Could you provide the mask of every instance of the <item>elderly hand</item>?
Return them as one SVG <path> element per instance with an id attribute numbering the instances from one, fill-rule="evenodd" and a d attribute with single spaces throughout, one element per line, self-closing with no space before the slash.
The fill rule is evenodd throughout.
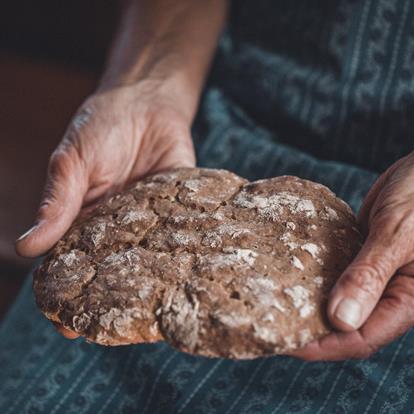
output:
<path id="1" fill-rule="evenodd" d="M 177 102 L 170 102 L 154 84 L 143 81 L 133 86 L 117 87 L 91 96 L 82 106 L 70 125 L 62 141 L 51 157 L 49 166 L 47 182 L 35 225 L 17 241 L 17 250 L 19 254 L 29 257 L 34 257 L 42 254 L 52 247 L 67 230 L 83 206 L 92 202 L 105 194 L 115 191 L 128 182 L 150 173 L 169 168 L 194 166 L 195 159 L 190 132 L 191 119 L 177 109 Z M 67 330 L 59 329 L 65 336 L 74 337 Z"/>
<path id="2" fill-rule="evenodd" d="M 367 358 L 379 349 L 401 335 L 413 326 L 414 322 L 414 175 L 414 152 L 391 166 L 376 182 L 365 199 L 359 215 L 360 225 L 367 237 L 359 253 L 342 275 L 331 292 L 328 302 L 327 313 L 331 324 L 340 331 L 332 333 L 323 338 L 308 345 L 304 348 L 293 353 L 294 356 L 308 360 L 339 360 L 351 358 Z"/>
<path id="3" fill-rule="evenodd" d="M 127 183 L 145 175 L 169 168 L 194 166 L 195 159 L 190 132 L 204 81 L 221 31 L 226 19 L 228 5 L 225 0 L 204 1 L 183 0 L 177 3 L 166 0 L 140 0 L 123 3 L 123 11 L 121 20 L 101 83 L 101 88 L 83 104 L 68 129 L 60 145 L 51 157 L 46 188 L 35 225 L 17 241 L 17 250 L 21 255 L 33 257 L 44 253 L 63 235 L 84 205 L 91 203 L 103 195 L 117 190 Z M 58 326 L 59 330 L 70 338 L 77 335 Z"/>
<path id="4" fill-rule="evenodd" d="M 161 95 L 159 88 L 144 81 L 133 86 L 119 87 L 93 95 L 82 106 L 70 125 L 62 141 L 50 158 L 47 182 L 35 225 L 17 241 L 17 249 L 20 254 L 29 257 L 34 257 L 42 254 L 52 247 L 67 230 L 78 214 L 83 205 L 91 203 L 103 195 L 118 190 L 126 183 L 144 175 L 168 168 L 194 166 L 195 161 L 190 132 L 191 120 L 186 118 L 167 97 Z"/>

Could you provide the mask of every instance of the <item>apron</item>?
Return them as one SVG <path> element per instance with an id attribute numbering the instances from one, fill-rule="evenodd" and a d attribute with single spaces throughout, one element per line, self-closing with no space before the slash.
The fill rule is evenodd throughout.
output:
<path id="1" fill-rule="evenodd" d="M 235 0 L 232 5 L 228 27 L 222 37 L 193 128 L 199 166 L 226 168 L 249 179 L 291 174 L 324 183 L 358 210 L 364 196 L 381 171 L 412 150 L 414 125 L 413 79 L 414 63 L 414 3 L 409 0 L 323 0 L 308 2 L 293 0 Z M 69 341 L 58 335 L 48 321 L 35 308 L 29 279 L 0 327 L 0 410 L 1 414 L 20 413 L 90 413 L 99 414 L 122 413 L 256 414 L 409 413 L 414 411 L 414 335 L 412 330 L 367 360 L 352 360 L 341 362 L 304 362 L 293 358 L 277 356 L 249 361 L 232 361 L 191 356 L 174 351 L 166 343 L 109 348 L 86 343 L 81 339 Z"/>

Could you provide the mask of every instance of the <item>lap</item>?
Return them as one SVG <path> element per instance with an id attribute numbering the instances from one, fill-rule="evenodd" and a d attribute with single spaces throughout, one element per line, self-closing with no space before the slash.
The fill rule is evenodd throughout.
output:
<path id="1" fill-rule="evenodd" d="M 336 413 L 360 412 L 375 413 L 404 412 L 414 404 L 414 335 L 412 331 L 398 341 L 390 345 L 366 361 L 349 361 L 336 363 L 304 362 L 288 357 L 274 357 L 248 361 L 233 361 L 196 357 L 176 352 L 165 344 L 131 346 L 108 348 L 86 343 L 80 339 L 69 341 L 58 335 L 54 329 L 36 309 L 31 293 L 30 281 L 28 281 L 0 330 L 1 391 L 0 396 L 0 412 L 5 413 L 171 413 L 309 413 L 323 412 Z"/>

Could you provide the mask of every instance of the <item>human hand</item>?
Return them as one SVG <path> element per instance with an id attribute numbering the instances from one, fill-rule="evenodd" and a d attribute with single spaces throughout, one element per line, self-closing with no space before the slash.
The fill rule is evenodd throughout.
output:
<path id="1" fill-rule="evenodd" d="M 330 322 L 337 331 L 296 351 L 291 355 L 307 360 L 340 360 L 352 358 L 368 358 L 380 348 L 400 336 L 414 325 L 414 163 L 414 152 L 396 162 L 384 173 L 379 178 L 366 196 L 358 217 L 362 230 L 366 236 L 366 240 L 357 256 L 344 272 L 331 292 L 328 300 L 327 313 Z"/>
<path id="2" fill-rule="evenodd" d="M 28 257 L 35 257 L 44 253 L 53 246 L 66 231 L 78 214 L 81 207 L 94 201 L 105 194 L 118 190 L 126 183 L 142 176 L 168 168 L 194 166 L 195 161 L 190 132 L 190 121 L 170 102 L 152 87 L 145 85 L 120 87 L 91 96 L 81 107 L 68 128 L 62 141 L 52 155 L 50 160 L 47 181 L 40 208 L 34 226 L 16 242 L 18 254 Z"/>
<path id="3" fill-rule="evenodd" d="M 101 82 L 102 88 L 84 103 L 69 127 L 62 142 L 51 158 L 44 197 L 34 227 L 17 241 L 16 249 L 21 255 L 33 257 L 45 252 L 64 234 L 78 213 L 81 207 L 92 202 L 106 193 L 115 191 L 126 183 L 144 175 L 172 167 L 190 167 L 195 165 L 194 152 L 189 131 L 195 114 L 202 89 L 222 29 L 226 21 L 228 2 L 224 0 L 206 1 L 183 0 L 179 2 L 164 0 L 140 0 L 123 3 L 118 31 L 114 39 Z"/>
<path id="4" fill-rule="evenodd" d="M 51 156 L 45 189 L 34 226 L 19 239 L 16 244 L 17 252 L 22 256 L 33 257 L 43 254 L 48 250 L 62 237 L 78 214 L 81 208 L 106 194 L 116 191 L 127 183 L 145 175 L 169 168 L 194 166 L 195 159 L 190 132 L 191 119 L 183 112 L 179 111 L 179 103 L 171 100 L 171 93 L 164 94 L 161 88 L 152 82 L 143 81 L 136 85 L 118 87 L 92 95 L 81 107 L 68 128 L 62 141 Z M 59 331 L 69 337 L 78 336 L 58 326 Z"/>

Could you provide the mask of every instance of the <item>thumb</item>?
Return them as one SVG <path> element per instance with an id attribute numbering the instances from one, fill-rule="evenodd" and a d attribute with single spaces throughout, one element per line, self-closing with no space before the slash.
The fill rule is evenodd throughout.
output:
<path id="1" fill-rule="evenodd" d="M 361 327 L 370 315 L 380 299 L 389 281 L 399 267 L 409 262 L 411 244 L 407 237 L 411 230 L 401 222 L 397 224 L 394 220 L 389 220 L 384 223 L 373 222 L 367 238 L 359 253 L 344 272 L 331 292 L 328 302 L 327 314 L 332 325 L 341 331 L 352 331 Z"/>
<path id="2" fill-rule="evenodd" d="M 27 257 L 35 257 L 45 253 L 59 240 L 68 229 L 78 214 L 82 205 L 84 195 L 87 189 L 87 179 L 86 170 L 75 149 L 71 148 L 58 148 L 53 154 L 50 160 L 48 170 L 48 174 L 42 199 L 35 223 L 32 228 L 20 237 L 16 242 L 16 250 L 19 255 Z"/>

